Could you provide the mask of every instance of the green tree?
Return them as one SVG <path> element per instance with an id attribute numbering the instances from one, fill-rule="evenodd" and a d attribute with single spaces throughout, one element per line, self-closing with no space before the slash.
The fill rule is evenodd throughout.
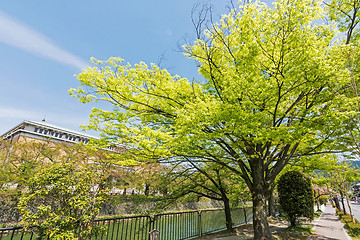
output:
<path id="1" fill-rule="evenodd" d="M 45 141 L 40 142 L 38 141 L 17 141 L 13 142 L 6 140 L 0 140 L 0 202 L 1 200 L 0 209 L 0 221 L 4 223 L 20 221 L 20 215 L 16 208 L 20 196 L 23 190 L 27 187 L 27 183 L 34 174 L 49 163 L 55 155 L 59 155 L 58 149 L 54 146 L 49 146 L 49 143 Z"/>
<path id="2" fill-rule="evenodd" d="M 53 165 L 64 164 L 72 164 L 75 168 L 85 166 L 100 175 L 102 177 L 97 179 L 100 188 L 104 188 L 112 184 L 110 177 L 114 175 L 118 177 L 121 172 L 118 171 L 124 162 L 120 154 L 114 152 L 104 151 L 103 147 L 78 144 L 74 145 L 48 141 L 29 139 L 24 138 L 19 141 L 12 141 L 2 140 L 0 143 L 0 191 L 0 221 L 4 223 L 20 221 L 21 217 L 17 208 L 18 203 L 20 198 L 29 187 L 32 178 L 38 175 L 43 169 L 47 169 Z M 73 185 L 67 185 L 70 187 Z"/>
<path id="3" fill-rule="evenodd" d="M 330 172 L 329 171 L 329 175 L 330 185 L 333 190 L 341 196 L 341 200 L 344 214 L 346 215 L 347 214 L 345 208 L 345 202 L 343 201 L 346 201 L 352 221 L 355 223 L 350 202 L 350 197 L 348 193 L 349 193 L 351 184 L 360 179 L 360 175 L 359 170 L 349 166 L 347 163 L 342 163 L 337 166 L 337 168 Z"/>
<path id="4" fill-rule="evenodd" d="M 193 43 L 184 46 L 185 54 L 199 63 L 199 71 L 205 79 L 191 82 L 154 65 L 148 66 L 144 63 L 134 65 L 126 64 L 119 58 L 112 58 L 107 61 L 94 61 L 95 67 L 90 67 L 76 77 L 85 88 L 71 89 L 70 93 L 82 102 L 106 101 L 113 105 L 113 109 L 109 111 L 93 108 L 88 128 L 101 131 L 103 137 L 115 143 L 127 145 L 136 151 L 138 155 L 156 160 L 177 161 L 184 156 L 195 161 L 210 161 L 225 167 L 242 177 L 252 194 L 253 206 L 255 239 L 272 239 L 267 220 L 266 207 L 266 199 L 269 188 L 279 174 L 292 158 L 326 152 L 334 146 L 342 123 L 348 111 L 336 111 L 337 107 L 346 103 L 342 95 L 343 89 L 349 84 L 348 71 L 332 56 L 336 48 L 333 40 L 337 31 L 330 25 L 320 25 L 315 23 L 324 17 L 321 2 L 313 0 L 299 0 L 293 1 L 277 0 L 272 8 L 258 2 L 252 2 L 231 11 L 222 17 L 218 23 L 213 23 L 200 34 L 202 26 L 198 26 L 199 39 Z"/>
<path id="5" fill-rule="evenodd" d="M 29 180 L 27 188 L 20 198 L 18 207 L 22 216 L 22 223 L 28 231 L 30 226 L 38 226 L 38 230 L 40 235 L 44 234 L 50 238 L 67 240 L 74 239 L 88 239 L 93 227 L 90 223 L 98 215 L 100 205 L 105 199 L 107 190 L 101 187 L 101 177 L 99 173 L 95 172 L 83 165 L 70 163 L 54 164 L 42 170 Z"/>
<path id="6" fill-rule="evenodd" d="M 359 26 L 360 18 L 360 2 L 357 0 L 341 0 L 339 1 L 331 0 L 326 4 L 329 18 L 335 22 L 341 34 L 347 36 L 343 39 L 339 39 L 343 43 L 342 47 L 338 48 L 336 55 L 337 60 L 348 72 L 349 83 L 346 89 L 347 105 L 340 105 L 339 108 L 343 111 L 353 112 L 352 117 L 346 121 L 346 130 L 350 134 L 343 141 L 348 143 L 348 151 L 356 155 L 360 155 L 360 127 L 359 123 L 360 101 L 359 95 L 360 63 L 360 47 L 359 43 L 360 37 L 360 30 Z"/>
<path id="7" fill-rule="evenodd" d="M 172 193 L 164 200 L 167 201 L 171 200 L 176 201 L 188 195 L 194 195 L 222 202 L 224 208 L 226 223 L 226 227 L 228 231 L 233 231 L 233 223 L 231 213 L 231 208 L 237 205 L 241 201 L 246 201 L 249 197 L 250 194 L 243 180 L 236 174 L 223 166 L 209 162 L 207 163 L 197 163 L 190 160 L 186 162 L 189 163 L 176 168 L 169 175 L 169 191 Z"/>
<path id="8" fill-rule="evenodd" d="M 346 37 L 344 40 L 346 44 L 351 44 L 358 45 L 360 35 L 360 31 L 358 23 L 360 22 L 360 2 L 356 0 L 342 0 L 338 1 L 334 0 L 331 0 L 326 3 L 328 12 L 329 12 L 329 16 L 332 20 L 336 22 L 338 27 L 341 32 L 345 33 Z"/>
<path id="9" fill-rule="evenodd" d="M 311 183 L 311 179 L 302 173 L 295 171 L 291 171 L 282 175 L 279 180 L 278 184 L 279 200 L 281 208 L 287 220 L 290 222 L 291 226 L 295 226 L 298 225 L 301 217 L 305 217 L 310 220 L 313 220 L 314 216 L 314 198 L 313 189 Z"/>

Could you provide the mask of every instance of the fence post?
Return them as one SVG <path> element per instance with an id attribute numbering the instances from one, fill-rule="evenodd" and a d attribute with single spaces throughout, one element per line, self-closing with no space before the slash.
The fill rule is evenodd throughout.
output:
<path id="1" fill-rule="evenodd" d="M 148 240 L 151 240 L 152 238 L 151 234 L 154 228 L 155 223 L 154 225 L 156 215 L 153 215 L 153 217 L 149 216 L 148 216 L 150 220 L 149 227 Z"/>
<path id="2" fill-rule="evenodd" d="M 245 207 L 243 208 L 244 212 L 245 222 L 247 225 L 247 219 L 246 208 Z"/>
<path id="3" fill-rule="evenodd" d="M 149 234 L 150 240 L 158 240 L 159 232 L 158 230 L 154 229 L 153 230 L 149 232 Z"/>
<path id="4" fill-rule="evenodd" d="M 201 210 L 196 212 L 198 212 L 198 219 L 199 233 L 200 238 L 202 235 L 202 227 L 201 214 Z"/>

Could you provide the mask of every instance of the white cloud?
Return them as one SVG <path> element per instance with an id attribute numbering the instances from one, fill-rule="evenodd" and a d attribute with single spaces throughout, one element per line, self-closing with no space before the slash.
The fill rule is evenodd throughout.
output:
<path id="1" fill-rule="evenodd" d="M 55 44 L 49 39 L 38 32 L 25 25 L 5 14 L 4 12 L 0 11 L 0 42 L 19 48 L 32 53 L 38 56 L 44 57 L 60 63 L 75 67 L 81 70 L 85 68 L 88 64 L 84 61 L 78 57 L 62 49 Z"/>

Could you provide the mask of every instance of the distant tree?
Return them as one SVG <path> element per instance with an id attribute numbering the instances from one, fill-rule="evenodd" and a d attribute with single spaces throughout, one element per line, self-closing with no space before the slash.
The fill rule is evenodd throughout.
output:
<path id="1" fill-rule="evenodd" d="M 342 204 L 343 212 L 346 216 L 347 213 L 345 209 L 345 201 L 346 201 L 352 221 L 355 223 L 355 220 L 353 216 L 352 209 L 350 203 L 350 197 L 348 193 L 350 192 L 350 188 L 351 184 L 360 179 L 360 171 L 350 166 L 345 162 L 338 165 L 337 168 L 330 172 L 329 172 L 328 176 L 330 181 L 330 185 L 333 190 L 340 195 Z"/>
<path id="2" fill-rule="evenodd" d="M 226 168 L 210 162 L 208 163 L 200 163 L 189 160 L 184 163 L 188 163 L 181 166 L 174 170 L 170 175 L 169 191 L 172 193 L 168 196 L 168 200 L 177 200 L 189 195 L 194 195 L 218 201 L 223 203 L 226 223 L 226 227 L 228 231 L 233 231 L 233 223 L 231 213 L 231 207 L 237 204 L 241 201 L 245 201 L 250 199 L 250 193 L 243 180 L 233 172 Z"/>
<path id="3" fill-rule="evenodd" d="M 162 180 L 166 167 L 162 164 L 151 162 L 153 163 L 145 163 L 133 166 L 133 171 L 128 175 L 128 181 L 132 181 L 132 185 L 145 195 L 153 195 L 157 193 L 162 193 L 166 191 Z"/>
<path id="4" fill-rule="evenodd" d="M 311 183 L 311 179 L 302 173 L 295 171 L 287 172 L 281 176 L 278 182 L 279 202 L 282 210 L 287 220 L 290 222 L 291 226 L 295 226 L 299 224 L 300 217 L 304 217 L 311 220 L 314 218 L 314 200 L 313 189 Z"/>

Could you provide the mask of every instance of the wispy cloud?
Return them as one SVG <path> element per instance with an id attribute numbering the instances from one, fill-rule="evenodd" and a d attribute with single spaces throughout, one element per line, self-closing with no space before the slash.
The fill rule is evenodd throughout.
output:
<path id="1" fill-rule="evenodd" d="M 44 57 L 60 63 L 75 67 L 81 70 L 85 68 L 88 64 L 84 61 L 78 57 L 70 53 L 54 44 L 51 40 L 40 33 L 27 26 L 4 13 L 5 12 L 0 11 L 0 42 L 19 48 L 32 53 L 38 56 Z"/>

